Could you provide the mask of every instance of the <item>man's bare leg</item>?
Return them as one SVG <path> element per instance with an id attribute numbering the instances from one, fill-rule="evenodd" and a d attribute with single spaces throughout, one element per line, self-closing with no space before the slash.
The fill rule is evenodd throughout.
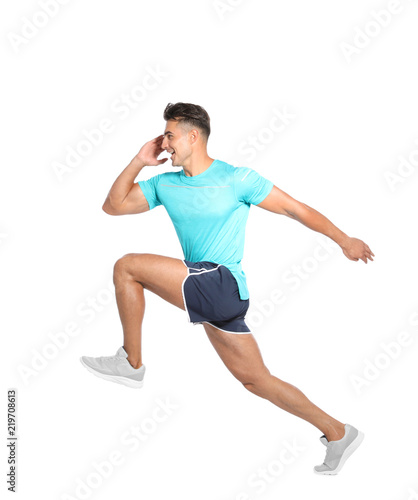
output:
<path id="1" fill-rule="evenodd" d="M 142 324 L 145 308 L 145 302 L 144 289 L 147 289 L 181 309 L 185 310 L 182 295 L 182 282 L 189 272 L 182 260 L 154 254 L 138 254 L 132 253 L 124 256 L 115 263 L 114 270 L 114 279 L 116 299 L 123 330 L 124 340 L 124 348 L 128 355 L 128 361 L 135 368 L 139 368 L 142 364 L 141 342 Z"/>
<path id="2" fill-rule="evenodd" d="M 329 441 L 339 440 L 344 436 L 345 432 L 344 424 L 336 420 L 316 406 L 296 387 L 273 376 L 264 364 L 257 342 L 252 334 L 233 334 L 222 331 L 204 322 L 203 325 L 210 341 L 226 366 L 233 375 L 251 392 L 270 401 L 279 407 L 309 422 L 320 430 Z"/>

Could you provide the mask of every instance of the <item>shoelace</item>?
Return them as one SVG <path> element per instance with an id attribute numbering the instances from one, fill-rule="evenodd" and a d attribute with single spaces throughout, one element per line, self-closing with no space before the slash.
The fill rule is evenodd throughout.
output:
<path id="1" fill-rule="evenodd" d="M 327 446 L 326 455 L 323 463 L 326 465 L 328 465 L 327 462 L 327 460 L 331 452 L 332 444 L 328 444 Z"/>
<path id="2" fill-rule="evenodd" d="M 114 355 L 112 356 L 103 356 L 99 358 L 100 360 L 105 362 L 107 361 L 119 359 L 126 359 L 121 356 Z"/>

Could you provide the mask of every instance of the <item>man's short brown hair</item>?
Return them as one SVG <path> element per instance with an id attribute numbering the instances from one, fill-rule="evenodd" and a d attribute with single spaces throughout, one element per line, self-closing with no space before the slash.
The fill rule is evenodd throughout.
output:
<path id="1" fill-rule="evenodd" d="M 164 121 L 172 120 L 177 121 L 198 128 L 207 141 L 210 134 L 210 117 L 204 108 L 198 105 L 179 102 L 175 104 L 169 103 L 164 110 Z"/>

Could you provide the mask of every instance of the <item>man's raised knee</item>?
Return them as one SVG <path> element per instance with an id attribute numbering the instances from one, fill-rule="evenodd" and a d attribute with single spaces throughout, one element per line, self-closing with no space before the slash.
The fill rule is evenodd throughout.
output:
<path id="1" fill-rule="evenodd" d="M 139 257 L 137 256 L 141 254 L 129 253 L 123 256 L 116 261 L 114 265 L 113 274 L 113 278 L 114 282 L 119 277 L 124 274 L 129 273 L 130 270 L 133 262 L 134 257 Z"/>

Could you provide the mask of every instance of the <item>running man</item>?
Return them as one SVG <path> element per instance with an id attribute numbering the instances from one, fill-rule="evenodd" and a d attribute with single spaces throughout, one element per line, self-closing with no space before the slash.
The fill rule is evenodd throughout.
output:
<path id="1" fill-rule="evenodd" d="M 245 321 L 245 315 L 249 306 L 249 294 L 241 261 L 243 257 L 245 228 L 251 204 L 269 211 L 289 217 L 330 238 L 338 244 L 348 259 L 367 263 L 375 255 L 363 241 L 347 236 L 318 211 L 294 199 L 251 168 L 237 167 L 207 155 L 207 144 L 210 133 L 210 117 L 202 106 L 186 103 L 168 104 L 163 114 L 166 124 L 164 134 L 146 143 L 114 182 L 103 205 L 103 210 L 110 215 L 140 214 L 163 204 L 171 219 L 182 246 L 185 260 L 147 253 L 130 253 L 117 260 L 114 267 L 114 281 L 117 305 L 123 330 L 123 344 L 112 357 L 82 357 L 81 362 L 90 371 L 101 378 L 136 388 L 142 387 L 145 370 L 141 355 L 141 329 L 145 308 L 144 289 L 148 290 L 185 311 L 189 322 L 203 326 L 210 341 L 228 369 L 246 389 L 312 424 L 324 434 L 319 439 L 327 448 L 324 463 L 313 468 L 317 474 L 338 474 L 347 459 L 361 443 L 364 435 L 354 427 L 336 420 L 312 403 L 298 388 L 272 375 L 264 363 L 256 341 Z M 143 181 L 134 182 L 144 166 L 160 166 L 169 159 L 157 159 L 164 150 L 171 155 L 172 167 L 183 167 L 178 171 L 161 173 Z"/>

